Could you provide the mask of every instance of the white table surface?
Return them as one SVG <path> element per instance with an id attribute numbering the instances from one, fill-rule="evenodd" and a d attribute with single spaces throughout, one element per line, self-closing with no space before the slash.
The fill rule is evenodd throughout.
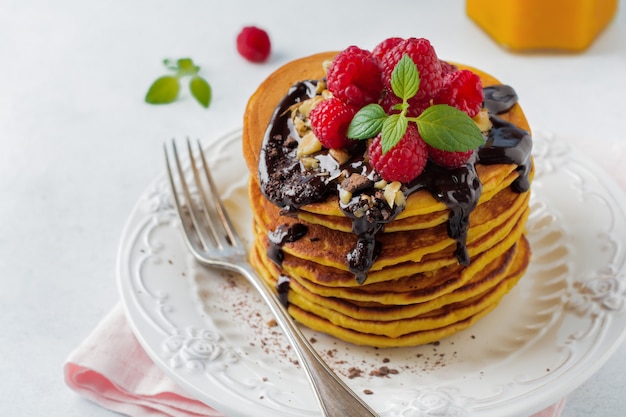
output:
<path id="1" fill-rule="evenodd" d="M 115 415 L 77 396 L 64 385 L 61 366 L 68 355 L 119 300 L 114 278 L 116 250 L 123 226 L 138 196 L 163 169 L 162 142 L 174 138 L 199 138 L 205 143 L 241 126 L 244 105 L 255 88 L 273 69 L 294 58 L 320 51 L 341 49 L 353 43 L 368 49 L 387 36 L 413 36 L 430 38 L 441 57 L 478 66 L 514 86 L 533 126 L 573 140 L 595 144 L 589 153 L 603 163 L 602 144 L 625 139 L 626 55 L 626 13 L 622 8 L 614 21 L 587 52 L 580 54 L 514 54 L 501 49 L 465 16 L 463 1 L 314 1 L 295 16 L 290 11 L 301 4 L 291 1 L 112 0 L 107 2 L 20 0 L 0 0 L 0 283 L 0 416 L 108 416 Z M 618 417 L 626 411 L 626 346 L 622 346 L 598 372 L 570 395 L 564 417 Z M 214 88 L 212 107 L 203 110 L 184 90 L 181 101 L 165 106 L 149 106 L 142 100 L 151 82 L 164 73 L 163 58 L 192 57 Z M 269 30 L 274 50 L 270 61 L 259 66 L 245 61 L 235 51 L 234 39 L 240 27 L 253 23 Z"/>

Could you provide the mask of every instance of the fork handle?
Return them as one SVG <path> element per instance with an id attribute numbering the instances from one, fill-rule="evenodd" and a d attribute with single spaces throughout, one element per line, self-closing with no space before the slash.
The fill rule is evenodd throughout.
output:
<path id="1" fill-rule="evenodd" d="M 241 265 L 237 269 L 255 288 L 269 307 L 280 327 L 288 339 L 306 373 L 322 411 L 322 415 L 326 417 L 374 417 L 378 416 L 362 399 L 351 390 L 325 362 L 319 355 L 309 342 L 286 309 L 277 298 L 272 290 L 249 264 Z"/>

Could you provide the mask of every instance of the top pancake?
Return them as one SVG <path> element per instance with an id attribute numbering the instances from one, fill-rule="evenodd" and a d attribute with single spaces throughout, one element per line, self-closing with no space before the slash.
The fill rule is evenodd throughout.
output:
<path id="1" fill-rule="evenodd" d="M 324 61 L 331 61 L 338 52 L 332 51 L 317 54 L 291 61 L 278 69 L 263 81 L 249 100 L 244 115 L 244 125 L 242 137 L 242 150 L 253 182 L 259 185 L 258 170 L 259 158 L 266 130 L 276 107 L 287 93 L 290 87 L 300 81 L 321 79 L 325 77 L 323 66 Z M 507 164 L 485 165 L 477 164 L 476 169 L 483 186 L 483 199 L 487 199 L 502 189 L 504 179 L 509 177 L 514 179 L 517 174 L 515 170 L 517 165 Z M 409 195 L 404 211 L 398 216 L 397 220 L 410 217 L 447 211 L 445 204 L 436 200 L 429 191 L 423 190 Z M 304 206 L 300 211 L 310 213 L 308 220 L 313 220 L 315 215 L 345 217 L 339 206 L 336 195 L 332 195 L 324 201 Z M 511 110 L 498 116 L 529 132 L 530 128 L 523 112 L 518 103 Z M 471 67 L 455 64 L 462 69 L 468 69 L 479 75 L 484 87 L 500 84 L 498 80 L 487 73 Z M 335 220 L 330 220 L 330 224 L 335 224 Z"/>

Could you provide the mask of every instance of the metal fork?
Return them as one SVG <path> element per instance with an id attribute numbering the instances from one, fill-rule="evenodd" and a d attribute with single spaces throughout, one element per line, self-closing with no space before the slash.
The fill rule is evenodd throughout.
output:
<path id="1" fill-rule="evenodd" d="M 310 382 L 324 417 L 376 417 L 376 413 L 343 382 L 328 366 L 313 348 L 272 290 L 256 272 L 248 262 L 245 247 L 236 233 L 220 199 L 199 141 L 198 150 L 200 162 L 195 156 L 188 139 L 187 148 L 199 199 L 199 203 L 192 198 L 179 157 L 175 141 L 172 141 L 173 157 L 184 201 L 182 201 L 172 168 L 166 144 L 164 148 L 167 170 L 174 200 L 184 230 L 185 240 L 191 252 L 198 262 L 206 266 L 226 269 L 243 275 L 258 292 L 273 314 L 278 324 L 289 341 Z"/>

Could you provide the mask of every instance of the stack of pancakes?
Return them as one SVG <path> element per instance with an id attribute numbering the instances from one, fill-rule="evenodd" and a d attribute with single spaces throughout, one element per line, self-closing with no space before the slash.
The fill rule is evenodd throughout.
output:
<path id="1" fill-rule="evenodd" d="M 482 192 L 477 206 L 471 213 L 466 245 L 471 261 L 467 266 L 460 265 L 455 252 L 458 243 L 448 235 L 449 208 L 424 189 L 407 197 L 405 209 L 377 235 L 381 251 L 361 285 L 346 265 L 346 255 L 353 247 L 357 239 L 351 228 L 352 222 L 340 209 L 339 198 L 334 192 L 326 200 L 301 206 L 294 215 L 285 216 L 279 207 L 268 200 L 261 190 L 258 171 L 259 159 L 265 133 L 275 108 L 293 84 L 299 81 L 324 79 L 323 62 L 331 60 L 336 53 L 330 52 L 292 61 L 268 77 L 251 98 L 246 109 L 243 136 L 243 152 L 250 171 L 249 194 L 254 217 L 254 240 L 250 261 L 270 286 L 278 288 L 288 303 L 288 310 L 294 318 L 311 328 L 353 343 L 381 347 L 412 346 L 436 341 L 468 327 L 493 309 L 524 273 L 529 263 L 530 249 L 524 234 L 525 223 L 529 213 L 529 192 L 515 192 L 510 185 L 521 175 L 516 164 L 475 165 L 482 186 Z M 529 127 L 520 107 L 517 103 L 512 109 L 498 116 L 528 131 Z M 277 245 L 270 237 L 280 230 L 286 233 L 295 229 L 306 231 L 298 239 Z M 484 86 L 498 84 L 497 80 L 479 71 L 472 69 L 480 75 Z M 270 253 L 280 251 L 280 263 Z"/>

